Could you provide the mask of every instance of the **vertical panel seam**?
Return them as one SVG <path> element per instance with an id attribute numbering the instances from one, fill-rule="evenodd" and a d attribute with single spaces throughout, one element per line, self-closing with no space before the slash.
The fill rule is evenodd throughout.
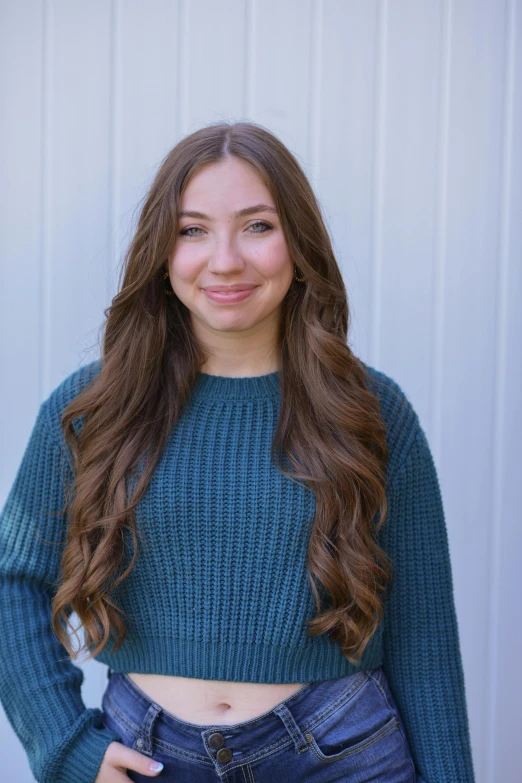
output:
<path id="1" fill-rule="evenodd" d="M 309 43 L 310 49 L 308 127 L 308 154 L 309 168 L 314 189 L 316 188 L 319 176 L 320 152 L 321 102 L 321 73 L 322 51 L 322 36 L 323 28 L 322 24 L 323 12 L 322 0 L 311 0 L 309 24 L 310 24 L 309 37 Z"/>
<path id="2" fill-rule="evenodd" d="M 178 0 L 178 38 L 177 36 L 178 47 L 178 138 L 184 136 L 188 131 L 187 127 L 188 111 L 187 100 L 188 102 L 188 93 L 186 83 L 187 74 L 189 73 L 188 62 L 188 46 L 187 42 L 190 38 L 190 32 L 188 29 L 188 9 L 185 5 L 185 0 Z"/>
<path id="3" fill-rule="evenodd" d="M 253 68 L 253 59 L 254 55 L 253 50 L 254 45 L 253 16 L 252 0 L 245 0 L 244 13 L 243 59 L 244 66 L 243 69 L 243 96 L 242 100 L 243 118 L 247 118 L 251 116 L 252 107 L 251 106 Z"/>
<path id="4" fill-rule="evenodd" d="M 117 203 L 118 183 L 118 176 L 117 161 L 119 156 L 117 148 L 118 142 L 119 93 L 118 89 L 119 75 L 118 67 L 119 55 L 119 35 L 120 11 L 119 0 L 111 0 L 110 29 L 110 108 L 109 123 L 110 127 L 109 136 L 108 193 L 109 255 L 107 259 L 106 280 L 107 299 L 110 303 L 112 296 L 112 279 L 113 265 L 116 258 L 116 251 L 120 247 L 117 217 L 119 211 Z"/>
<path id="5" fill-rule="evenodd" d="M 448 164 L 450 109 L 450 91 L 452 62 L 453 0 L 445 0 L 442 7 L 442 47 L 441 56 L 439 154 L 438 170 L 440 173 L 438 181 L 438 208 L 436 238 L 437 245 L 436 256 L 436 276 L 435 285 L 433 353 L 434 357 L 432 371 L 432 415 L 431 428 L 435 464 L 440 465 L 441 456 L 443 355 L 445 319 L 444 296 L 446 281 L 447 243 Z"/>
<path id="6" fill-rule="evenodd" d="M 51 244 L 50 227 L 52 184 L 51 180 L 52 170 L 51 152 L 52 148 L 52 75 L 51 71 L 52 33 L 52 0 L 44 0 L 42 7 L 42 93 L 41 164 L 41 255 L 42 261 L 39 282 L 39 335 L 35 337 L 39 347 L 39 397 L 41 402 L 50 389 L 50 356 L 51 352 L 50 339 L 51 257 L 50 248 Z"/>
<path id="7" fill-rule="evenodd" d="M 383 210 L 385 166 L 386 106 L 387 84 L 386 73 L 387 65 L 388 21 L 388 0 L 383 0 L 379 6 L 378 23 L 379 41 L 378 50 L 379 56 L 374 100 L 375 110 L 374 159 L 373 168 L 374 173 L 373 186 L 373 218 L 372 267 L 372 327 L 371 342 L 372 350 L 371 361 L 374 366 L 379 366 L 380 358 L 380 333 L 382 298 L 381 292 L 382 278 Z"/>
<path id="8" fill-rule="evenodd" d="M 496 718 L 495 710 L 498 662 L 498 642 L 494 630 L 498 623 L 497 614 L 499 599 L 498 576 L 500 572 L 500 551 L 502 496 L 501 489 L 504 470 L 502 448 L 505 418 L 504 405 L 506 385 L 506 345 L 507 329 L 506 318 L 508 282 L 510 219 L 510 199 L 512 175 L 514 76 L 516 14 L 514 0 L 507 0 L 505 38 L 507 42 L 505 60 L 504 122 L 504 134 L 501 202 L 500 207 L 499 278 L 497 288 L 497 321 L 495 375 L 493 391 L 493 471 L 490 579 L 489 631 L 488 656 L 489 660 L 488 693 L 488 707 L 486 711 L 488 718 L 486 753 L 486 765 L 488 780 L 493 783 L 495 767 Z"/>

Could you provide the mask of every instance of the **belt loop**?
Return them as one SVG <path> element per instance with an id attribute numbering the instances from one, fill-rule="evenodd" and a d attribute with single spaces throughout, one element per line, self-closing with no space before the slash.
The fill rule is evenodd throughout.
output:
<path id="1" fill-rule="evenodd" d="M 152 731 L 154 722 L 156 718 L 161 711 L 161 707 L 151 702 L 146 714 L 138 736 L 134 744 L 134 748 L 143 754 L 151 756 L 153 751 L 152 748 Z"/>
<path id="2" fill-rule="evenodd" d="M 296 749 L 300 753 L 308 749 L 308 744 L 294 718 L 287 706 L 283 703 L 274 708 L 272 711 L 278 715 L 282 721 L 295 744 Z"/>

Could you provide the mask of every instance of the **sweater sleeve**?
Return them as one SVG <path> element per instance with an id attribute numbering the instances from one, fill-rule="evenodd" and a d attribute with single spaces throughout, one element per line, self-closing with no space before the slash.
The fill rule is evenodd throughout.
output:
<path id="1" fill-rule="evenodd" d="M 94 783 L 107 746 L 120 738 L 102 724 L 102 710 L 86 708 L 81 695 L 81 687 L 84 677 L 82 669 L 75 665 L 55 634 L 51 624 L 51 602 L 60 573 L 62 546 L 44 541 L 64 542 L 65 536 L 65 517 L 59 514 L 64 502 L 64 470 L 66 465 L 63 446 L 53 437 L 43 402 L 41 406 L 13 484 L 0 515 L 0 624 L 3 638 L 0 656 L 0 699 L 9 722 L 26 752 L 31 770 L 39 783 Z"/>
<path id="2" fill-rule="evenodd" d="M 469 731 L 464 678 L 454 597 L 448 538 L 438 477 L 425 433 L 417 423 L 417 429 L 403 462 L 390 481 L 388 516 L 380 532 L 382 545 L 394 562 L 394 579 L 385 608 L 383 636 L 383 668 L 403 721 L 416 769 L 418 783 L 475 783 Z"/>

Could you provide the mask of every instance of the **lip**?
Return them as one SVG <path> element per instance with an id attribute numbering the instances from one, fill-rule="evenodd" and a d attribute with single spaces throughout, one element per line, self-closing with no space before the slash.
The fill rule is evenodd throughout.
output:
<path id="1" fill-rule="evenodd" d="M 228 290 L 215 290 L 211 288 L 207 289 L 202 289 L 205 295 L 211 300 L 217 303 L 226 304 L 231 304 L 242 301 L 252 294 L 253 292 L 258 286 L 254 286 L 252 287 Z"/>
<path id="2" fill-rule="evenodd" d="M 245 283 L 245 284 L 223 285 L 209 286 L 203 289 L 216 292 L 226 292 L 241 291 L 249 289 L 256 287 L 256 284 L 250 284 Z"/>

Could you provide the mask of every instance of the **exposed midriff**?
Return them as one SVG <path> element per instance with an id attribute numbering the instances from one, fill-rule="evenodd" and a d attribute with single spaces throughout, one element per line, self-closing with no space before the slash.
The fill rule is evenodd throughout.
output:
<path id="1" fill-rule="evenodd" d="M 299 690 L 304 687 L 304 683 L 276 684 L 206 680 L 176 676 L 134 673 L 128 673 L 128 676 L 139 689 L 153 701 L 175 717 L 187 722 L 199 725 L 227 725 L 244 722 L 264 714 Z"/>

